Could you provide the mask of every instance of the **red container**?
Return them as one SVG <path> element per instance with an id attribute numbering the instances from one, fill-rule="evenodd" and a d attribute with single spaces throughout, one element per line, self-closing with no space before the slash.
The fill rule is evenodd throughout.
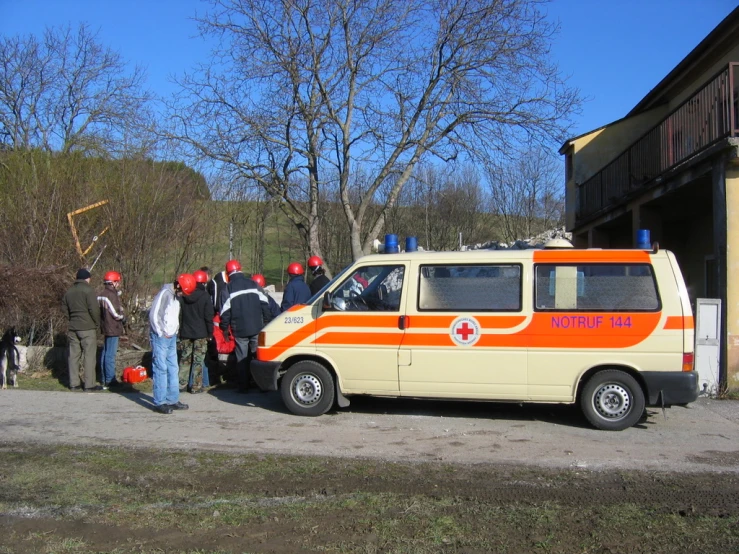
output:
<path id="1" fill-rule="evenodd" d="M 145 381 L 148 377 L 147 368 L 140 366 L 134 367 L 126 367 L 123 372 L 122 378 L 123 382 L 131 384 Z"/>

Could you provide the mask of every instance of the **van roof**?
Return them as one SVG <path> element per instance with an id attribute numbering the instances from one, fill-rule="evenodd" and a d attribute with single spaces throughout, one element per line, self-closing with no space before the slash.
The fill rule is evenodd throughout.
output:
<path id="1" fill-rule="evenodd" d="M 437 261 L 463 263 L 473 263 L 493 260 L 500 261 L 510 260 L 514 261 L 528 260 L 532 259 L 537 262 L 544 262 L 548 261 L 605 263 L 609 262 L 636 263 L 643 263 L 653 256 L 665 257 L 668 251 L 661 249 L 655 253 L 651 250 L 631 249 L 602 249 L 598 248 L 580 249 L 575 248 L 561 249 L 537 249 L 510 249 L 498 250 L 484 249 L 464 251 L 427 251 L 405 252 L 386 254 L 373 254 L 364 256 L 358 260 L 364 263 L 386 263 L 391 260 Z"/>

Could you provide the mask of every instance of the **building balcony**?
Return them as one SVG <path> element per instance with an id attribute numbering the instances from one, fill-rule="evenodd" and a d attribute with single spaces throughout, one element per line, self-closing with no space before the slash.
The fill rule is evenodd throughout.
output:
<path id="1" fill-rule="evenodd" d="M 624 204 L 631 198 L 640 194 L 659 183 L 662 176 L 706 151 L 724 139 L 739 136 L 739 111 L 738 106 L 739 62 L 732 62 L 706 83 L 693 95 L 642 136 L 611 162 L 577 188 L 575 221 L 578 226 Z"/>

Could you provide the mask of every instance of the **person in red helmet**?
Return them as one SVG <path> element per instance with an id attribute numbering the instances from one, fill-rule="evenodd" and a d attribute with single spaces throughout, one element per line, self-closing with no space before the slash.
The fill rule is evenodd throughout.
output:
<path id="1" fill-rule="evenodd" d="M 289 276 L 289 281 L 284 290 L 282 302 L 280 307 L 283 312 L 288 310 L 293 306 L 301 304 L 305 304 L 312 295 L 310 289 L 303 278 L 304 272 L 303 266 L 299 262 L 294 262 L 288 265 L 287 271 Z"/>
<path id="2" fill-rule="evenodd" d="M 264 325 L 272 319 L 267 297 L 253 280 L 245 276 L 241 270 L 241 264 L 236 260 L 231 260 L 225 265 L 228 273 L 228 296 L 221 310 L 219 326 L 227 339 L 230 331 L 234 338 L 236 343 L 235 351 L 237 372 L 238 390 L 243 393 L 248 392 L 249 378 L 249 365 L 256 352 L 258 335 Z"/>
<path id="3" fill-rule="evenodd" d="M 280 306 L 277 303 L 272 297 L 265 289 L 266 285 L 266 280 L 262 274 L 253 274 L 251 278 L 260 288 L 267 298 L 271 314 L 273 318 L 277 317 L 281 312 Z"/>
<path id="4" fill-rule="evenodd" d="M 196 284 L 194 276 L 187 274 L 180 274 L 172 284 L 165 284 L 155 297 L 149 310 L 150 332 L 150 339 L 152 350 L 152 366 L 154 410 L 163 414 L 170 414 L 175 410 L 183 410 L 189 407 L 179 401 L 179 385 L 178 378 L 179 368 L 177 356 L 177 336 L 180 324 L 180 303 L 177 298 L 183 294 L 189 294 L 195 290 Z"/>
<path id="5" fill-rule="evenodd" d="M 319 292 L 330 282 L 329 278 L 325 275 L 325 271 L 322 259 L 318 256 L 309 257 L 308 264 L 307 264 L 312 274 L 313 278 L 310 284 L 311 297 Z"/>
<path id="6" fill-rule="evenodd" d="M 112 386 L 116 386 L 119 384 L 116 378 L 115 365 L 120 336 L 124 333 L 124 316 L 120 299 L 120 287 L 122 278 L 120 273 L 116 271 L 108 271 L 104 276 L 104 282 L 103 289 L 97 297 L 100 308 L 101 322 L 101 331 L 104 337 L 103 346 L 100 360 L 102 389 L 105 390 Z"/>
<path id="7" fill-rule="evenodd" d="M 179 388 L 181 393 L 185 389 L 192 394 L 204 392 L 203 377 L 205 370 L 205 357 L 207 353 L 208 343 L 213 334 L 213 323 L 214 311 L 212 302 L 205 288 L 205 284 L 208 280 L 208 274 L 201 270 L 197 270 L 193 274 L 196 285 L 194 290 L 180 297 L 180 321 L 178 350 L 179 354 Z"/>
<path id="8" fill-rule="evenodd" d="M 224 304 L 228 297 L 228 291 L 229 273 L 241 270 L 241 265 L 238 260 L 229 260 L 226 265 L 223 271 L 216 274 L 207 284 L 207 290 L 211 297 L 214 307 L 215 313 L 220 313 Z"/>

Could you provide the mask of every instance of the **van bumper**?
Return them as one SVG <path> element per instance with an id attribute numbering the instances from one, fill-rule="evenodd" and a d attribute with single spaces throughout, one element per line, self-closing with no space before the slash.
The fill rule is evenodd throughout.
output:
<path id="1" fill-rule="evenodd" d="M 279 374 L 278 371 L 281 364 L 280 362 L 271 362 L 252 360 L 250 364 L 250 370 L 254 380 L 261 390 L 266 391 L 274 391 L 278 390 L 277 382 Z"/>
<path id="2" fill-rule="evenodd" d="M 647 389 L 647 404 L 650 406 L 659 406 L 663 405 L 667 406 L 675 404 L 686 404 L 695 401 L 698 397 L 699 393 L 698 380 L 698 374 L 694 371 L 688 372 L 641 372 L 640 374 L 644 379 Z"/>

